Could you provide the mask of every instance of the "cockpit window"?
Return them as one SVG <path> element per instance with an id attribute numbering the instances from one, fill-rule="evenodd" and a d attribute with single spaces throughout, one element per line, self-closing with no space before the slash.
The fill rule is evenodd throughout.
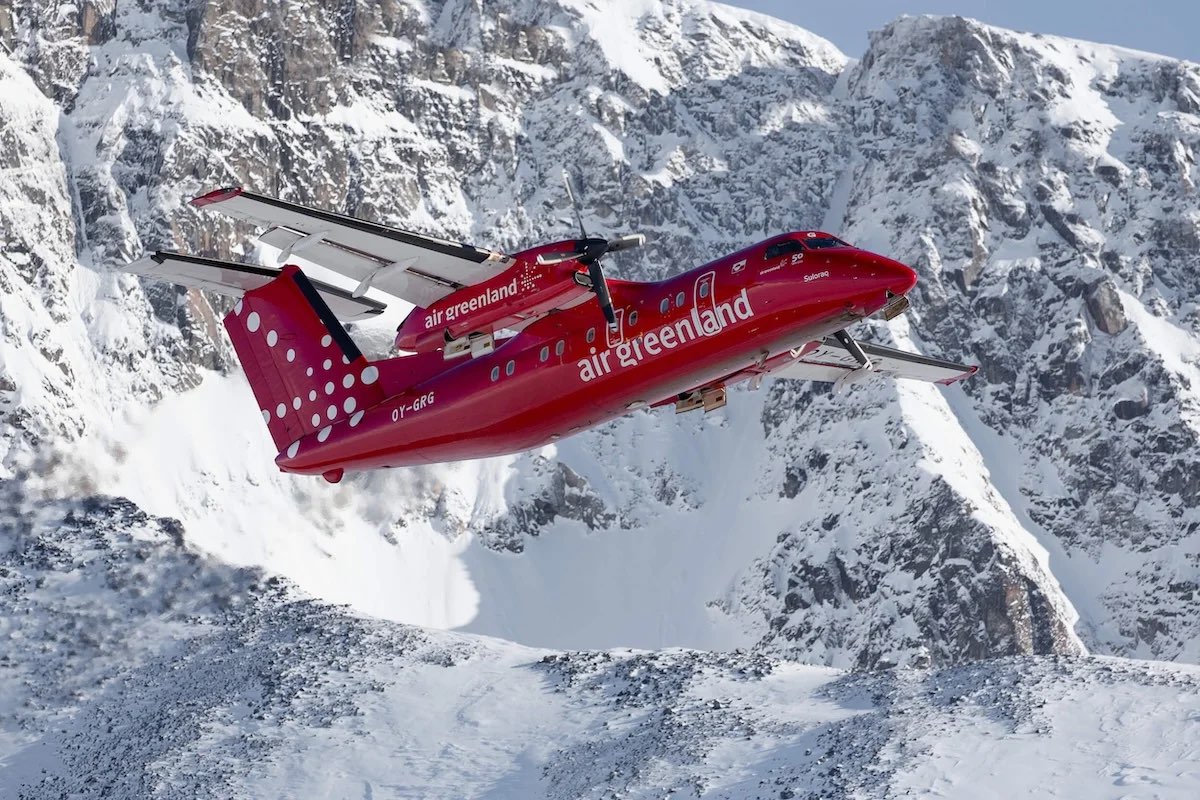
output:
<path id="1" fill-rule="evenodd" d="M 805 239 L 804 242 L 807 247 L 811 249 L 839 248 L 840 247 L 851 247 L 848 243 L 831 236 L 813 236 Z"/>
<path id="2" fill-rule="evenodd" d="M 788 239 L 770 245 L 765 251 L 764 258 L 768 260 L 792 253 L 801 252 L 804 250 L 804 246 L 797 240 Z"/>

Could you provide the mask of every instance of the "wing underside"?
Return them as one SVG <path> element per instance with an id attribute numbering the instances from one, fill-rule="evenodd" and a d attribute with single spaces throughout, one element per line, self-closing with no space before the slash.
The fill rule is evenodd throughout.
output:
<path id="1" fill-rule="evenodd" d="M 281 263 L 293 254 L 358 282 L 357 294 L 372 288 L 424 307 L 462 287 L 482 282 L 506 270 L 514 259 L 500 253 L 398 229 L 257 194 L 236 188 L 218 190 L 194 199 L 192 203 L 265 228 L 259 240 L 281 250 Z"/>
<path id="2" fill-rule="evenodd" d="M 872 363 L 871 372 L 885 376 L 950 385 L 975 373 L 979 367 L 934 358 L 865 342 L 858 342 Z M 771 372 L 771 376 L 797 379 L 836 382 L 859 369 L 860 365 L 853 355 L 837 340 L 831 337 L 821 341 L 817 347 L 784 366 Z"/>

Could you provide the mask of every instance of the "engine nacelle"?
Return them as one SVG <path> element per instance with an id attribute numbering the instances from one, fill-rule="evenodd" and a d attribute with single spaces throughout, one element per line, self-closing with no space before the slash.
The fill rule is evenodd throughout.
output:
<path id="1" fill-rule="evenodd" d="M 550 263 L 539 263 L 537 257 L 541 253 L 560 253 L 573 242 L 545 245 L 516 255 L 514 265 L 504 272 L 484 282 L 461 288 L 425 308 L 415 307 L 398 329 L 395 344 L 398 349 L 416 352 L 430 352 L 446 348 L 450 355 L 448 344 L 476 336 L 487 336 L 501 329 L 519 327 L 552 310 L 577 305 L 590 291 L 586 275 L 574 259 Z M 454 354 L 466 354 L 468 347 L 454 349 Z"/>

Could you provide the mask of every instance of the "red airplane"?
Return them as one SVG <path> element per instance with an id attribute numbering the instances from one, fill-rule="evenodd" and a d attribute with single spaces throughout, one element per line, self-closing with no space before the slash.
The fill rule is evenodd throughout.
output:
<path id="1" fill-rule="evenodd" d="M 276 270 L 160 251 L 126 267 L 132 273 L 239 298 L 223 321 L 274 441 L 280 470 L 339 481 L 346 471 L 424 464 L 508 454 L 542 446 L 641 408 L 674 405 L 677 412 L 721 408 L 729 385 L 770 375 L 850 384 L 875 374 L 949 384 L 974 374 L 976 368 L 853 340 L 845 326 L 881 311 L 888 320 L 903 311 L 917 276 L 909 267 L 814 230 L 781 235 L 660 282 L 606 280 L 600 257 L 642 244 L 640 235 L 608 240 L 587 235 L 506 255 L 229 188 L 206 194 L 190 202 L 267 228 L 260 240 L 281 250 L 280 264 L 295 255 L 359 282 L 352 292 L 310 279 L 294 264 Z M 365 358 L 341 322 L 379 315 L 385 304 L 363 296 L 371 288 L 416 304 L 397 331 L 396 346 L 403 354 L 377 361 Z"/>

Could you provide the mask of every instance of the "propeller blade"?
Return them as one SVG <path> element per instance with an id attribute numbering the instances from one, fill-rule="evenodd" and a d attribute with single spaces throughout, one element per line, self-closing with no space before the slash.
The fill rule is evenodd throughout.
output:
<path id="1" fill-rule="evenodd" d="M 589 238 L 582 217 L 580 207 L 575 194 L 570 176 L 565 168 L 562 172 L 565 188 L 581 233 L 581 238 L 585 239 Z"/>
<path id="2" fill-rule="evenodd" d="M 638 248 L 644 246 L 646 239 L 645 235 L 641 234 L 629 234 L 608 241 L 607 246 L 607 252 L 618 252 L 630 249 Z"/>
<path id="3" fill-rule="evenodd" d="M 610 327 L 615 327 L 617 323 L 616 317 L 607 283 L 598 257 L 587 265 L 592 282 L 592 287 L 605 318 Z"/>
<path id="4" fill-rule="evenodd" d="M 576 251 L 564 252 L 542 253 L 537 256 L 537 263 L 544 265 L 558 264 L 567 261 L 578 258 L 580 254 L 577 250 Z"/>

